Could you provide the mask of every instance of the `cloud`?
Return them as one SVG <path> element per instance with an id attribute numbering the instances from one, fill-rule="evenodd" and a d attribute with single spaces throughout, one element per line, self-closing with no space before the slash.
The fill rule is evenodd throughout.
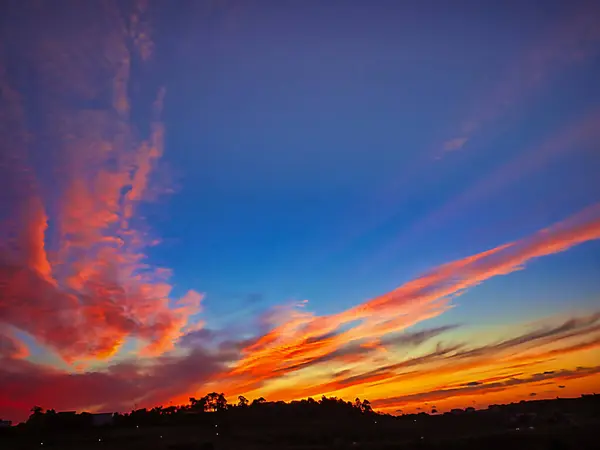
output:
<path id="1" fill-rule="evenodd" d="M 181 337 L 178 342 L 179 346 L 184 347 L 193 347 L 211 342 L 216 338 L 217 332 L 211 329 L 205 327 L 189 332 L 182 336 Z"/>
<path id="2" fill-rule="evenodd" d="M 514 386 L 525 384 L 531 384 L 550 379 L 576 379 L 600 373 L 600 366 L 594 366 L 592 367 L 581 367 L 573 370 L 567 369 L 560 370 L 550 374 L 537 373 L 527 377 L 521 378 L 512 378 L 506 381 L 470 386 L 446 389 L 440 389 L 401 396 L 378 399 L 371 402 L 374 407 L 379 408 L 395 408 L 413 402 L 431 401 L 453 397 L 502 391 Z"/>
<path id="3" fill-rule="evenodd" d="M 2 330 L 0 327 L 0 362 L 5 358 L 10 359 L 22 359 L 28 356 L 29 353 L 26 345 L 16 338 L 7 330 Z"/>
<path id="4" fill-rule="evenodd" d="M 545 325 L 530 332 L 492 344 L 477 347 L 465 350 L 454 355 L 453 358 L 460 359 L 483 356 L 490 357 L 515 348 L 522 347 L 535 343 L 539 347 L 540 341 L 548 343 L 555 343 L 573 337 L 583 336 L 600 330 L 598 326 L 600 322 L 600 313 L 594 313 L 587 316 L 571 318 L 559 325 L 549 326 Z M 555 349 L 536 356 L 536 359 L 560 353 L 563 349 Z M 574 347 L 569 348 L 569 351 L 584 349 L 581 342 Z M 524 359 L 531 359 L 532 355 L 527 355 Z M 522 359 L 517 356 L 516 360 Z"/>
<path id="5" fill-rule="evenodd" d="M 586 316 L 568 319 L 563 324 L 555 326 L 540 325 L 534 330 L 494 344 L 481 345 L 476 347 L 470 346 L 466 343 L 459 344 L 441 351 L 439 345 L 435 352 L 416 358 L 419 363 L 426 363 L 435 362 L 439 363 L 435 370 L 437 375 L 490 366 L 500 365 L 503 370 L 521 369 L 533 366 L 549 360 L 554 356 L 567 355 L 591 349 L 600 346 L 600 337 L 596 337 L 589 341 L 585 341 L 562 347 L 543 350 L 547 346 L 554 347 L 558 343 L 567 340 L 583 338 L 600 330 L 597 325 L 599 318 L 597 313 L 593 313 Z M 482 384 L 503 379 L 506 375 L 501 375 L 477 380 L 476 383 Z M 400 373 L 398 377 L 405 380 L 410 377 L 419 377 L 419 372 Z M 409 366 L 414 364 L 414 359 L 401 362 L 397 367 L 406 367 L 407 362 Z M 546 371 L 545 376 L 554 373 L 554 371 Z M 394 366 L 382 368 L 387 371 Z M 530 349 L 539 350 L 531 354 Z M 566 326 L 579 323 L 579 326 Z"/>
<path id="6" fill-rule="evenodd" d="M 443 150 L 446 152 L 451 151 L 455 151 L 463 148 L 466 143 L 467 143 L 468 139 L 468 137 L 459 137 L 451 139 L 443 143 Z"/>
<path id="7" fill-rule="evenodd" d="M 392 336 L 410 326 L 441 314 L 451 308 L 450 299 L 491 278 L 520 270 L 531 260 L 564 251 L 576 245 L 600 237 L 600 205 L 595 205 L 564 221 L 521 240 L 508 243 L 468 257 L 445 264 L 401 286 L 395 290 L 337 314 L 326 316 L 316 316 L 308 311 L 305 302 L 290 308 L 278 310 L 272 329 L 243 350 L 243 356 L 227 376 L 232 380 L 250 380 L 259 384 L 326 362 L 347 360 L 351 363 L 368 362 L 374 364 L 373 357 L 379 355 L 384 359 L 385 344 L 401 338 Z M 400 362 L 378 363 L 378 367 L 362 375 L 381 378 L 383 372 L 391 380 L 399 369 L 449 359 L 466 359 L 487 356 L 521 345 L 537 341 L 552 340 L 571 332 L 576 334 L 597 321 L 599 316 L 573 319 L 553 328 L 543 328 L 499 343 L 468 349 L 464 344 L 440 346 L 433 352 Z M 406 343 L 428 337 L 424 334 L 405 335 Z M 427 333 L 434 334 L 443 330 L 431 330 Z"/>
<path id="8" fill-rule="evenodd" d="M 456 329 L 459 325 L 447 325 L 420 331 L 407 332 L 394 336 L 387 336 L 381 339 L 381 345 L 386 347 L 395 346 L 417 346 L 422 344 L 430 339 L 450 330 Z"/>
<path id="9" fill-rule="evenodd" d="M 110 365 L 104 370 L 69 373 L 46 366 L 22 360 L 3 361 L 0 367 L 0 383 L 3 387 L 3 394 L 0 400 L 0 415 L 17 420 L 25 419 L 30 408 L 34 405 L 60 410 L 89 409 L 100 411 L 128 411 L 135 407 L 154 406 L 174 396 L 195 392 L 198 387 L 207 382 L 216 374 L 224 370 L 224 365 L 237 355 L 230 353 L 212 353 L 198 347 L 185 356 L 160 356 L 151 360 L 140 359 L 133 361 L 125 361 Z"/>
<path id="10" fill-rule="evenodd" d="M 589 60 L 599 54 L 600 33 L 596 24 L 600 19 L 600 8 L 595 2 L 585 2 L 575 6 L 571 12 L 565 14 L 544 34 L 529 45 L 522 46 L 523 52 L 503 74 L 500 81 L 485 95 L 478 96 L 470 115 L 464 118 L 458 130 L 459 137 L 447 140 L 442 146 L 444 152 L 456 150 L 460 148 L 486 125 L 503 116 L 515 105 L 527 98 L 531 92 L 545 86 L 554 75 Z"/>
<path id="11" fill-rule="evenodd" d="M 178 300 L 171 298 L 170 270 L 150 265 L 145 250 L 155 241 L 144 221 L 139 207 L 156 196 L 153 182 L 163 154 L 164 128 L 160 119 L 166 92 L 156 85 L 156 99 L 151 112 L 132 101 L 128 91 L 136 65 L 152 58 L 153 45 L 144 4 L 135 2 L 131 11 L 97 5 L 83 11 L 75 1 L 65 7 L 42 5 L 26 17 L 10 16 L 2 37 L 25 43 L 21 57 L 39 86 L 39 95 L 29 96 L 14 73 L 5 69 L 16 62 L 4 51 L 0 59 L 1 119 L 0 177 L 6 182 L 6 206 L 0 214 L 0 288 L 1 353 L 0 382 L 9 394 L 2 403 L 3 411 L 27 411 L 35 402 L 61 409 L 91 407 L 129 409 L 132 402 L 157 403 L 188 392 L 203 381 L 222 385 L 227 394 L 261 388 L 267 381 L 276 381 L 282 397 L 381 385 L 396 380 L 424 377 L 422 369 L 434 369 L 437 375 L 459 370 L 489 369 L 490 360 L 514 350 L 538 351 L 506 358 L 506 364 L 531 366 L 540 358 L 551 358 L 598 347 L 596 337 L 555 349 L 550 345 L 595 333 L 597 317 L 576 318 L 554 327 L 543 327 L 513 338 L 473 348 L 464 342 L 438 342 L 418 354 L 418 347 L 454 329 L 454 325 L 409 332 L 408 328 L 452 309 L 452 299 L 488 279 L 520 270 L 531 261 L 600 237 L 600 206 L 593 207 L 570 219 L 524 239 L 499 246 L 438 267 L 392 291 L 336 314 L 319 316 L 310 311 L 306 301 L 277 308 L 264 316 L 265 333 L 248 339 L 229 339 L 197 322 L 204 296 L 192 290 Z M 137 361 L 126 360 L 103 369 L 70 373 L 24 360 L 27 348 L 4 328 L 19 330 L 71 362 L 108 360 L 129 343 L 141 343 Z M 498 376 L 478 379 L 473 384 L 430 391 L 439 396 L 458 395 L 469 389 L 507 389 L 508 382 Z M 541 373 L 540 377 L 588 376 L 594 372 L 585 371 Z M 449 150 L 463 147 L 470 135 L 464 133 L 447 143 Z M 55 25 L 40 40 L 37 25 L 42 17 Z M 26 115 L 33 114 L 41 129 L 28 129 Z M 313 384 L 297 383 L 296 375 L 316 380 Z M 325 362 L 330 370 L 326 377 L 320 373 Z M 49 184 L 43 173 L 53 173 Z"/>
<path id="12" fill-rule="evenodd" d="M 9 41 L 22 41 L 21 61 L 12 61 L 12 53 L 2 52 L 0 64 L 0 83 L 8 101 L 0 105 L 3 131 L 1 172 L 6 172 L 9 211 L 0 224 L 0 236 L 6 236 L 0 248 L 0 282 L 6 294 L 0 300 L 0 321 L 25 331 L 42 344 L 53 348 L 67 361 L 105 359 L 115 354 L 129 338 L 137 338 L 146 344 L 142 354 L 155 355 L 171 350 L 201 309 L 201 295 L 191 290 L 180 300 L 170 298 L 169 270 L 148 265 L 145 250 L 154 241 L 138 212 L 141 203 L 153 197 L 152 176 L 163 153 L 163 127 L 160 118 L 165 91 L 157 85 L 157 97 L 151 113 L 141 114 L 130 101 L 128 88 L 135 58 L 149 59 L 151 44 L 142 3 L 133 3 L 129 12 L 112 4 L 82 6 L 73 1 L 56 7 L 43 4 L 23 15 L 8 7 L 9 26 L 4 30 Z M 33 97 L 14 88 L 24 83 L 3 67 L 25 63 L 39 84 L 40 96 Z M 38 117 L 35 130 L 27 128 L 26 114 Z M 38 25 L 40 17 L 54 26 L 44 28 L 42 40 Z M 131 113 L 150 119 L 145 123 L 131 121 Z"/>
<path id="13" fill-rule="evenodd" d="M 288 399 L 333 393 L 338 390 L 353 387 L 358 393 L 374 386 L 388 386 L 393 389 L 402 384 L 427 383 L 432 379 L 464 372 L 481 371 L 494 371 L 502 374 L 482 378 L 466 383 L 459 383 L 457 387 L 474 387 L 521 376 L 523 372 L 502 373 L 516 368 L 530 368 L 550 360 L 548 355 L 566 355 L 593 348 L 590 342 L 595 342 L 595 346 L 600 346 L 600 338 L 590 341 L 544 351 L 545 346 L 554 346 L 564 340 L 578 339 L 597 332 L 598 313 L 586 316 L 571 318 L 558 325 L 550 326 L 542 323 L 534 330 L 498 343 L 472 347 L 466 342 L 454 344 L 446 344 L 438 343 L 433 351 L 392 363 L 377 362 L 365 357 L 373 353 L 358 351 L 352 356 L 353 360 L 359 362 L 355 370 L 342 370 L 329 381 L 325 381 L 321 378 L 310 383 L 312 387 L 294 386 L 274 391 L 273 395 Z M 376 368 L 361 372 L 360 367 L 377 365 Z M 291 369 L 298 370 L 311 366 L 313 364 L 306 364 Z M 336 362 L 335 355 L 322 359 Z M 540 349 L 537 353 L 527 353 L 531 348 Z M 542 375 L 551 375 L 556 371 L 545 371 Z M 538 341 L 530 339 L 534 336 L 540 337 Z M 345 348 L 350 354 L 354 349 Z M 536 342 L 535 346 L 530 346 L 531 342 Z"/>

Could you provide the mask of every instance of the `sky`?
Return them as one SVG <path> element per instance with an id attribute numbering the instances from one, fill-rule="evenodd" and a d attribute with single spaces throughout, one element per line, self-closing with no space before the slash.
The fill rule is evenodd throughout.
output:
<path id="1" fill-rule="evenodd" d="M 393 414 L 437 410 L 600 392 L 600 82 L 600 6 L 595 1 L 376 1 L 178 1 L 32 1 L 2 1 L 0 23 L 0 418 L 24 421 L 33 405 L 59 410 L 116 411 L 188 402 L 188 397 L 222 391 L 234 404 L 238 395 L 276 401 L 325 396 L 368 398 L 376 410 Z"/>

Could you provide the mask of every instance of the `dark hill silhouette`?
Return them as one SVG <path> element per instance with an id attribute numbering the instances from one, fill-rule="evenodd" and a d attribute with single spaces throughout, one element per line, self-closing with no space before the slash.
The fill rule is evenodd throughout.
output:
<path id="1" fill-rule="evenodd" d="M 395 416 L 374 412 L 368 400 L 347 401 L 334 397 L 286 402 L 270 402 L 261 397 L 250 401 L 241 395 L 235 403 L 229 403 L 223 394 L 214 392 L 198 399 L 192 397 L 187 405 L 138 409 L 125 414 L 93 414 L 84 412 L 45 410 L 39 406 L 32 407 L 29 419 L 18 426 L 0 429 L 0 449 L 64 448 L 133 449 L 175 449 L 184 450 L 218 448 L 357 448 L 387 449 L 396 448 L 497 448 L 526 449 L 574 448 L 581 449 L 596 448 L 595 432 L 600 424 L 600 395 L 588 395 L 572 399 L 539 400 L 492 406 L 485 410 L 464 409 L 442 414 L 421 413 Z"/>

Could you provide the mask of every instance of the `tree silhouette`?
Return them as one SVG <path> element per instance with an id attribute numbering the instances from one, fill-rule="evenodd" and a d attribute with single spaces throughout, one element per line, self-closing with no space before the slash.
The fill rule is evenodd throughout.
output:
<path id="1" fill-rule="evenodd" d="M 238 397 L 238 407 L 247 407 L 249 403 L 248 399 L 245 397 L 241 395 L 239 396 Z"/>
<path id="2" fill-rule="evenodd" d="M 216 404 L 216 411 L 223 411 L 227 409 L 228 405 L 227 399 L 226 398 L 223 393 L 219 393 L 217 397 Z"/>
<path id="3" fill-rule="evenodd" d="M 202 410 L 207 411 L 218 412 L 223 411 L 227 409 L 227 401 L 223 393 L 212 392 L 208 394 L 199 401 L 199 403 L 202 407 Z"/>
<path id="4" fill-rule="evenodd" d="M 203 397 L 199 400 L 193 397 L 189 398 L 190 405 L 190 409 L 197 412 L 203 412 L 206 410 L 207 404 L 207 398 Z"/>
<path id="5" fill-rule="evenodd" d="M 370 413 L 373 412 L 371 405 L 369 401 L 369 400 L 364 399 L 362 403 L 362 412 L 366 413 Z"/>

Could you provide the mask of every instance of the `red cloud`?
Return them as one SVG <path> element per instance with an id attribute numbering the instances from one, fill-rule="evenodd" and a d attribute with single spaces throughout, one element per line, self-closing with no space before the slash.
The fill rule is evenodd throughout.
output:
<path id="1" fill-rule="evenodd" d="M 28 356 L 29 352 L 27 347 L 21 342 L 13 336 L 8 330 L 4 330 L 0 329 L 0 364 L 4 358 L 15 359 L 22 359 Z"/>
<path id="2" fill-rule="evenodd" d="M 144 354 L 158 354 L 170 350 L 188 325 L 191 318 L 200 311 L 201 295 L 190 291 L 179 303 L 171 301 L 168 271 L 151 267 L 145 260 L 145 248 L 151 242 L 137 213 L 138 204 L 151 196 L 152 175 L 162 154 L 163 128 L 159 120 L 164 94 L 161 88 L 151 116 L 149 136 L 145 139 L 129 121 L 130 107 L 127 90 L 134 54 L 129 52 L 131 42 L 145 60 L 152 46 L 143 9 L 135 9 L 129 22 L 117 8 L 101 8 L 72 21 L 65 10 L 42 5 L 28 16 L 20 18 L 21 32 L 40 33 L 36 28 L 37 19 L 42 16 L 54 24 L 41 39 L 30 39 L 25 42 L 23 55 L 42 88 L 43 95 L 38 104 L 24 103 L 14 87 L 19 83 L 0 69 L 0 81 L 9 101 L 0 106 L 2 122 L 11 124 L 2 142 L 2 172 L 7 171 L 7 195 L 14 197 L 9 214 L 0 224 L 3 232 L 10 237 L 0 249 L 0 283 L 3 293 L 0 299 L 0 320 L 27 332 L 41 343 L 52 347 L 66 360 L 105 358 L 115 353 L 128 338 L 135 337 L 147 343 Z M 54 176 L 53 198 L 41 189 L 32 161 L 45 164 L 44 171 Z M 42 122 L 33 130 L 27 130 L 23 110 L 38 109 Z M 26 140 L 27 133 L 36 134 L 36 140 Z M 48 235 L 48 221 L 53 222 L 52 233 Z"/>
<path id="3" fill-rule="evenodd" d="M 204 383 L 216 373 L 224 369 L 224 365 L 233 355 L 216 355 L 199 349 L 195 350 L 185 357 L 161 356 L 151 362 L 143 361 L 117 363 L 101 371 L 77 373 L 68 373 L 46 366 L 16 359 L 0 360 L 0 384 L 2 391 L 0 398 L 0 416 L 14 420 L 25 420 L 32 405 L 61 410 L 86 409 L 106 411 L 127 411 L 133 409 L 136 403 L 141 407 L 154 406 L 173 396 L 184 394 L 194 390 L 197 385 Z"/>

